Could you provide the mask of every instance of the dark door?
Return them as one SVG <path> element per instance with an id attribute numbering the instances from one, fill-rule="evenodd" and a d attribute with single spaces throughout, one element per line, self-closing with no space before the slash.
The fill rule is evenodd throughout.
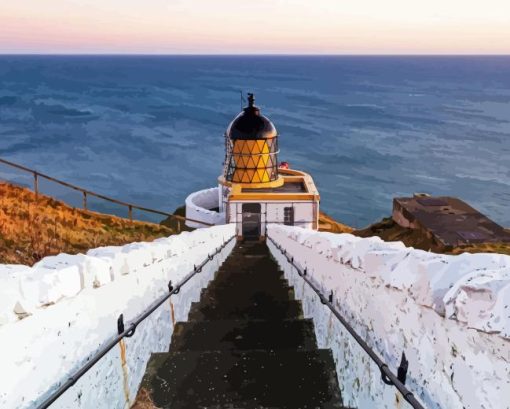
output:
<path id="1" fill-rule="evenodd" d="M 242 205 L 242 233 L 243 237 L 251 239 L 259 239 L 261 232 L 261 205 L 258 203 L 246 203 Z"/>

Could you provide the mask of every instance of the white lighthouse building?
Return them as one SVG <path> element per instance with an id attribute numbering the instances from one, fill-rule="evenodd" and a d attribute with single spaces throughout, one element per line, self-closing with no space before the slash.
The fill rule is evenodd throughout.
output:
<path id="1" fill-rule="evenodd" d="M 225 157 L 223 173 L 218 179 L 219 187 L 192 193 L 186 200 L 186 217 L 212 224 L 235 223 L 238 238 L 263 238 L 266 234 L 266 225 L 272 223 L 291 225 L 318 230 L 319 205 L 320 197 L 311 176 L 304 172 L 278 166 L 278 133 L 272 122 L 266 117 L 262 115 L 259 108 L 255 106 L 253 94 L 248 94 L 248 105 L 229 125 L 225 134 Z M 188 227 L 204 227 L 198 223 L 188 222 Z"/>

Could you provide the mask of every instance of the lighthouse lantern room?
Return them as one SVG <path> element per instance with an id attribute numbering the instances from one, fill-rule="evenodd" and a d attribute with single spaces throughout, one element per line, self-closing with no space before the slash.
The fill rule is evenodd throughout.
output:
<path id="1" fill-rule="evenodd" d="M 230 124 L 225 134 L 226 155 L 225 160 L 225 180 L 234 183 L 245 183 L 249 184 L 270 182 L 278 179 L 278 164 L 277 160 L 278 150 L 278 136 L 275 127 L 267 118 L 260 114 L 260 109 L 254 105 L 254 99 L 253 94 L 248 94 L 248 100 L 249 104 Z"/>

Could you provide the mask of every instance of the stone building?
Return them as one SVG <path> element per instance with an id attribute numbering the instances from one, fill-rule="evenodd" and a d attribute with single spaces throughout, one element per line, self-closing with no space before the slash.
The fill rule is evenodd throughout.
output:
<path id="1" fill-rule="evenodd" d="M 456 247 L 461 247 L 476 244 L 510 242 L 510 234 L 502 227 L 460 199 L 453 197 L 433 197 L 426 195 L 416 195 L 412 197 L 394 198 L 392 219 L 402 227 L 420 230 L 425 235 L 434 240 L 439 247 L 447 250 Z"/>

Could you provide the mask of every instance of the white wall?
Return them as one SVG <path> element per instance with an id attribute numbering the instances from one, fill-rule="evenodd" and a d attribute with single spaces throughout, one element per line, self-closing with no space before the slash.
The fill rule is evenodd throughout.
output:
<path id="1" fill-rule="evenodd" d="M 123 312 L 126 325 L 168 290 L 167 285 L 169 280 L 177 283 L 208 255 L 234 234 L 234 226 L 225 225 L 195 231 L 157 240 L 151 243 L 134 243 L 119 247 L 105 247 L 92 250 L 85 255 L 61 255 L 46 258 L 31 268 L 18 266 L 0 266 L 0 289 L 9 295 L 0 304 L 3 323 L 0 327 L 0 407 L 4 409 L 35 408 L 46 393 L 56 387 L 84 363 L 86 359 L 117 334 L 117 318 Z M 198 301 L 201 289 L 206 285 L 236 243 L 233 241 L 178 293 L 161 306 L 137 328 L 133 337 L 125 340 L 126 360 L 124 366 L 120 354 L 120 345 L 116 346 L 52 406 L 56 408 L 72 408 L 117 409 L 129 407 L 133 402 L 151 353 L 167 351 L 173 329 L 170 304 L 173 304 L 175 321 L 186 321 L 191 302 Z M 20 312 L 31 315 L 19 321 Z"/>
<path id="2" fill-rule="evenodd" d="M 229 209 L 229 223 L 237 223 L 237 234 L 242 236 L 242 207 L 243 203 L 261 203 L 261 231 L 264 236 L 266 232 L 266 220 L 270 223 L 284 223 L 284 207 L 294 207 L 294 221 L 297 226 L 309 229 L 313 229 L 314 209 L 314 202 L 308 201 L 285 203 L 287 202 L 271 202 L 267 203 L 263 201 L 247 201 L 239 202 L 230 202 Z"/>
<path id="3" fill-rule="evenodd" d="M 269 236 L 284 247 L 297 264 L 306 268 L 313 280 L 328 294 L 333 290 L 336 307 L 356 330 L 391 368 L 396 373 L 402 351 L 406 353 L 409 363 L 407 386 L 427 408 L 510 408 L 510 257 L 496 254 L 465 254 L 457 256 L 440 255 L 406 247 L 401 243 L 388 243 L 376 238 L 361 239 L 348 234 L 319 233 L 294 227 L 269 225 Z M 320 303 L 317 296 L 273 245 L 268 242 L 273 254 L 282 267 L 298 298 L 302 299 L 305 315 L 314 319 L 319 346 L 333 351 L 344 402 L 347 406 L 362 408 L 380 408 L 409 407 L 395 389 L 382 383 L 379 370 L 326 307 Z"/>
<path id="4" fill-rule="evenodd" d="M 224 185 L 220 183 L 218 186 L 218 199 L 220 212 L 225 212 L 227 208 L 228 198 L 231 192 L 231 187 L 225 186 Z"/>
<path id="5" fill-rule="evenodd" d="M 219 187 L 215 187 L 198 191 L 191 194 L 187 197 L 185 202 L 186 208 L 186 217 L 192 219 L 210 224 L 217 225 L 225 223 L 225 213 L 208 210 L 221 206 L 220 205 L 219 198 Z M 186 226 L 194 228 L 202 228 L 208 226 L 202 224 L 189 221 L 186 221 Z"/>

